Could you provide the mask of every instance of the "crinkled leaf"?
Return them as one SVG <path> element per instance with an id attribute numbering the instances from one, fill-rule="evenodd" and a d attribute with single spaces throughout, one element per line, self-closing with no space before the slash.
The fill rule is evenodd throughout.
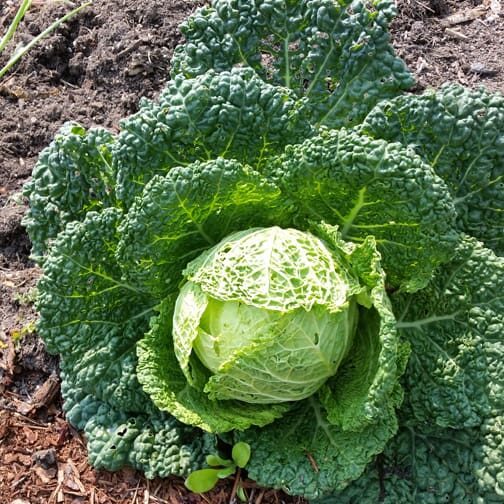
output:
<path id="1" fill-rule="evenodd" d="M 458 215 L 457 223 L 461 230 L 481 240 L 500 255 L 504 254 L 504 96 L 489 92 L 484 89 L 472 90 L 456 85 L 447 85 L 436 91 L 431 90 L 421 95 L 406 95 L 378 104 L 365 120 L 362 129 L 367 134 L 390 141 L 396 141 L 413 148 L 447 184 L 454 199 Z"/>
<path id="2" fill-rule="evenodd" d="M 66 416 L 69 422 L 85 432 L 90 463 L 96 468 L 114 471 L 126 466 L 131 466 L 144 472 L 148 478 L 165 477 L 172 475 L 185 476 L 203 465 L 206 453 L 217 448 L 214 437 L 180 423 L 176 419 L 157 410 L 150 406 L 140 413 L 127 412 L 121 407 L 113 408 L 107 402 L 98 400 L 75 385 L 71 372 L 62 374 L 62 391 Z"/>
<path id="3" fill-rule="evenodd" d="M 413 292 L 425 286 L 437 266 L 450 259 L 459 234 L 455 231 L 455 208 L 447 187 L 431 168 L 410 150 L 399 146 L 342 129 L 327 131 L 298 145 L 287 147 L 285 153 L 270 165 L 271 174 L 283 192 L 291 198 L 298 213 L 300 223 L 308 219 L 338 225 L 344 240 L 360 243 L 369 235 L 374 235 L 389 285 Z"/>
<path id="4" fill-rule="evenodd" d="M 334 377 L 330 378 L 320 390 L 318 396 L 327 411 L 327 419 L 332 424 L 337 425 L 343 429 L 356 431 L 377 420 L 385 409 L 392 403 L 399 405 L 402 400 L 401 392 L 397 385 L 397 379 L 403 372 L 409 356 L 409 346 L 398 341 L 395 326 L 395 320 L 390 302 L 384 288 L 385 276 L 380 264 L 380 259 L 374 238 L 368 237 L 362 244 L 355 247 L 348 255 L 348 261 L 367 289 L 372 308 L 360 308 L 357 331 L 352 348 Z M 319 226 L 319 230 L 324 232 L 326 240 L 330 239 L 329 228 Z"/>
<path id="5" fill-rule="evenodd" d="M 504 349 L 504 310 L 502 293 L 504 289 L 504 260 L 473 239 L 466 238 L 460 245 L 452 262 L 443 266 L 426 289 L 412 296 L 394 296 L 394 307 L 399 316 L 398 331 L 411 343 L 412 353 L 405 375 L 406 402 L 400 417 L 403 428 L 361 478 L 339 493 L 319 503 L 375 503 L 379 499 L 388 504 L 400 502 L 456 502 L 499 503 L 504 499 L 504 439 L 502 434 L 504 425 L 504 370 L 502 356 Z"/>
<path id="6" fill-rule="evenodd" d="M 378 502 L 389 504 L 416 502 L 435 504 L 449 502 L 492 504 L 501 503 L 504 497 L 503 472 L 502 464 L 504 449 L 502 433 L 504 419 L 502 417 L 485 422 L 480 428 L 456 429 L 445 429 L 433 426 L 424 426 L 404 427 L 379 456 L 368 467 L 363 475 L 342 491 L 323 499 L 313 501 L 313 504 L 354 504 L 374 504 Z M 403 418 L 404 423 L 408 423 L 407 419 Z"/>
<path id="7" fill-rule="evenodd" d="M 458 248 L 454 260 L 440 270 L 427 288 L 413 296 L 397 296 L 393 298 L 398 321 L 397 326 L 403 338 L 410 342 L 413 349 L 405 379 L 409 401 L 417 418 L 422 421 L 434 422 L 441 426 L 456 428 L 478 426 L 486 418 L 504 410 L 504 361 L 501 357 L 504 351 L 504 260 L 472 239 L 466 239 Z"/>
<path id="8" fill-rule="evenodd" d="M 145 189 L 142 198 L 138 199 L 130 210 L 121 229 L 121 238 L 118 254 L 118 261 L 123 267 L 125 276 L 136 284 L 141 285 L 155 296 L 162 297 L 177 290 L 182 277 L 182 273 L 188 262 L 232 232 L 253 227 L 273 224 L 280 225 L 289 221 L 291 211 L 277 187 L 256 172 L 236 161 L 219 158 L 205 163 L 195 163 L 185 168 L 176 168 L 164 177 L 155 177 Z"/>
<path id="9" fill-rule="evenodd" d="M 89 212 L 83 222 L 72 222 L 58 237 L 45 261 L 44 274 L 38 285 L 39 294 L 37 305 L 40 312 L 39 332 L 50 352 L 65 355 L 63 366 L 73 374 L 76 385 L 100 399 L 127 410 L 140 411 L 148 399 L 137 382 L 135 372 L 135 343 L 146 331 L 153 301 L 132 285 L 122 282 L 120 269 L 115 261 L 114 254 L 118 239 L 117 227 L 123 215 L 118 209 L 108 208 L 101 213 Z"/>
<path id="10" fill-rule="evenodd" d="M 185 79 L 180 75 L 170 81 L 157 102 L 143 101 L 139 112 L 123 121 L 114 151 L 114 165 L 118 171 L 117 189 L 118 195 L 128 207 L 135 196 L 141 194 L 146 183 L 156 175 L 164 175 L 175 166 L 185 166 L 197 160 L 204 161 L 220 157 L 236 159 L 259 169 L 266 161 L 267 156 L 281 151 L 286 144 L 300 141 L 311 134 L 311 127 L 292 91 L 265 83 L 249 68 L 234 68 L 227 72 L 218 73 L 211 71 L 194 79 Z"/>
<path id="11" fill-rule="evenodd" d="M 282 229 L 277 226 L 266 228 L 250 228 L 227 236 L 214 247 L 204 252 L 188 265 L 184 272 L 186 278 L 199 286 L 208 296 L 223 301 L 239 301 L 250 306 L 285 313 L 300 308 L 309 311 L 316 305 L 327 307 L 328 311 L 333 312 L 340 310 L 350 296 L 359 290 L 358 282 L 346 263 L 337 259 L 319 238 L 308 232 L 302 232 L 293 228 Z"/>
<path id="12" fill-rule="evenodd" d="M 25 185 L 23 193 L 29 198 L 30 207 L 23 222 L 27 228 L 32 244 L 32 254 L 40 262 L 58 233 L 71 221 L 82 221 L 88 211 L 99 211 L 106 207 L 115 205 L 115 174 L 111 164 L 111 150 L 116 140 L 111 133 L 101 128 L 94 128 L 87 131 L 81 126 L 74 123 L 68 123 L 62 127 L 49 147 L 42 151 L 32 174 L 32 179 Z"/>
<path id="13" fill-rule="evenodd" d="M 172 63 L 172 75 L 194 76 L 203 74 L 210 69 L 218 71 L 228 70 L 238 65 L 252 67 L 265 81 L 292 89 L 298 96 L 307 98 L 306 114 L 310 115 L 313 122 L 335 127 L 357 123 L 378 100 L 393 96 L 412 85 L 413 81 L 403 62 L 394 55 L 386 28 L 395 13 L 394 3 L 387 0 L 373 3 L 347 0 L 222 0 L 214 0 L 211 8 L 203 7 L 180 26 L 187 42 L 177 48 Z"/>
<path id="14" fill-rule="evenodd" d="M 304 496 L 310 499 L 321 496 L 340 488 L 344 488 L 348 482 L 358 478 L 375 455 L 383 450 L 386 443 L 397 431 L 397 422 L 392 404 L 382 409 L 380 419 L 359 431 L 344 431 L 328 422 L 324 411 L 319 402 L 313 397 L 299 403 L 297 407 L 272 424 L 259 429 L 252 428 L 238 434 L 237 438 L 251 445 L 251 458 L 247 466 L 247 471 L 250 478 L 267 487 L 281 488 L 291 494 Z"/>

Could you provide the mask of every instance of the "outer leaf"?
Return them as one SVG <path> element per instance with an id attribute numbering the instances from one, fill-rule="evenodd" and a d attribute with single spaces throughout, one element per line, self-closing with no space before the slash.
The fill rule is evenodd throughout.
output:
<path id="1" fill-rule="evenodd" d="M 211 71 L 194 79 L 185 79 L 181 76 L 176 76 L 162 93 L 158 103 L 143 101 L 139 112 L 121 123 L 121 131 L 114 152 L 114 165 L 118 172 L 118 196 L 129 206 L 135 196 L 141 193 L 146 183 L 155 175 L 165 175 L 173 166 L 185 166 L 197 160 L 205 161 L 219 157 L 232 158 L 258 168 L 264 165 L 267 155 L 280 152 L 286 144 L 300 141 L 311 134 L 311 128 L 304 114 L 300 114 L 301 104 L 297 102 L 294 93 L 288 89 L 265 84 L 250 68 L 232 68 L 229 72 L 217 73 Z"/>
<path id="2" fill-rule="evenodd" d="M 135 372 L 135 343 L 147 329 L 152 301 L 133 286 L 122 282 L 120 270 L 115 262 L 114 254 L 118 239 L 117 227 L 122 215 L 118 209 L 109 208 L 98 214 L 91 211 L 82 223 L 72 222 L 58 237 L 44 264 L 44 275 L 38 285 L 39 294 L 37 305 L 40 312 L 39 332 L 50 352 L 64 354 L 63 368 L 70 371 L 76 384 L 88 393 L 126 410 L 141 411 L 148 399 L 137 382 Z"/>
<path id="3" fill-rule="evenodd" d="M 325 131 L 320 135 L 295 146 L 288 146 L 284 154 L 270 165 L 271 173 L 284 193 L 293 200 L 301 223 L 309 219 L 339 225 L 344 240 L 360 243 L 369 235 L 375 236 L 389 284 L 407 291 L 415 291 L 425 286 L 437 266 L 449 260 L 459 235 L 455 230 L 455 209 L 446 186 L 418 156 L 397 144 L 392 144 L 342 129 Z"/>
<path id="4" fill-rule="evenodd" d="M 251 445 L 251 459 L 247 466 L 248 475 L 260 484 L 265 486 L 283 489 L 292 495 L 300 495 L 310 499 L 322 496 L 337 489 L 344 488 L 350 481 L 359 478 L 367 465 L 377 453 L 382 451 L 387 441 L 393 436 L 397 429 L 397 422 L 393 405 L 383 409 L 379 421 L 359 431 L 344 431 L 328 422 L 320 403 L 315 398 L 309 398 L 279 420 L 261 429 L 250 428 L 236 437 Z"/>
<path id="5" fill-rule="evenodd" d="M 351 484 L 343 491 L 323 499 L 313 501 L 313 504 L 352 504 L 358 502 L 364 504 L 375 504 L 379 502 L 386 504 L 395 504 L 404 502 L 436 504 L 451 502 L 486 504 L 497 504 L 502 502 L 504 494 L 502 483 L 502 455 L 504 448 L 502 441 L 502 423 L 488 425 L 481 429 L 469 429 L 457 430 L 425 427 L 405 428 L 387 446 L 383 454 L 378 457 L 374 463 L 370 464 L 362 477 Z"/>
<path id="6" fill-rule="evenodd" d="M 104 129 L 98 128 L 87 131 L 81 126 L 74 123 L 68 123 L 63 126 L 49 147 L 43 151 L 33 171 L 32 178 L 24 187 L 24 194 L 29 198 L 30 208 L 22 223 L 27 227 L 33 247 L 32 254 L 38 261 L 42 262 L 42 256 L 48 249 L 52 240 L 65 228 L 66 224 L 72 221 L 82 221 L 88 211 L 99 211 L 106 207 L 115 205 L 114 180 L 115 174 L 111 164 L 111 149 L 115 140 L 113 135 Z"/>
<path id="7" fill-rule="evenodd" d="M 39 330 L 49 350 L 63 354 L 62 364 L 64 407 L 70 422 L 86 432 L 90 461 L 95 467 L 116 470 L 127 464 L 142 470 L 150 477 L 174 474 L 184 475 L 202 464 L 206 449 L 214 445 L 212 439 L 197 434 L 171 417 L 158 411 L 138 383 L 136 373 L 135 343 L 148 328 L 149 298 L 132 286 L 121 281 L 119 268 L 115 263 L 114 254 L 118 239 L 117 226 L 123 215 L 118 209 L 109 208 L 98 214 L 91 211 L 83 221 L 70 223 L 58 236 L 44 264 L 44 275 L 39 284 L 39 307 L 41 315 Z"/>
<path id="8" fill-rule="evenodd" d="M 474 240 L 467 238 L 458 248 L 454 260 L 441 268 L 428 287 L 414 296 L 394 296 L 395 309 L 401 316 L 397 326 L 404 338 L 410 341 L 412 353 L 405 377 L 407 403 L 401 416 L 402 429 L 396 438 L 389 443 L 384 452 L 359 480 L 351 484 L 344 492 L 330 496 L 327 502 L 374 504 L 379 499 L 386 503 L 409 502 L 441 503 L 445 502 L 500 503 L 504 497 L 504 440 L 502 435 L 504 423 L 504 367 L 502 357 L 504 350 L 504 310 L 502 293 L 504 289 L 504 260 Z"/>
<path id="9" fill-rule="evenodd" d="M 232 232 L 257 226 L 280 225 L 290 221 L 291 212 L 277 187 L 253 170 L 235 161 L 220 158 L 204 163 L 195 163 L 186 168 L 174 168 L 165 178 L 157 177 L 146 187 L 143 195 L 130 210 L 121 229 L 121 240 L 118 252 L 118 262 L 123 266 L 126 277 L 159 298 L 173 292 L 178 292 L 178 286 L 182 278 L 182 272 L 188 262 Z"/>
<path id="10" fill-rule="evenodd" d="M 335 127 L 357 123 L 378 100 L 396 95 L 399 90 L 408 88 L 413 81 L 403 62 L 395 57 L 386 28 L 395 13 L 393 2 L 386 0 L 376 2 L 340 0 L 213 0 L 211 8 L 201 8 L 180 27 L 187 41 L 177 48 L 172 63 L 172 75 L 198 76 L 210 69 L 218 71 L 228 70 L 237 65 L 251 66 L 265 81 L 293 89 L 298 96 L 306 96 L 308 103 L 307 111 L 315 122 Z"/>
<path id="11" fill-rule="evenodd" d="M 100 401 L 84 392 L 71 381 L 71 374 L 63 373 L 62 390 L 66 415 L 68 420 L 79 429 L 84 430 L 86 435 L 89 460 L 94 467 L 115 471 L 126 465 L 131 466 L 145 472 L 147 478 L 164 477 L 172 475 L 184 476 L 202 466 L 207 452 L 216 449 L 214 438 L 185 425 L 153 408 L 148 408 L 142 413 L 130 413 L 121 408 L 113 408 L 106 402 Z"/>
<path id="12" fill-rule="evenodd" d="M 354 270 L 368 290 L 368 294 L 372 307 L 368 309 L 361 308 L 355 340 L 350 352 L 335 376 L 327 381 L 320 390 L 319 397 L 327 411 L 328 421 L 346 430 L 357 431 L 376 421 L 389 406 L 391 402 L 398 405 L 402 400 L 401 390 L 398 388 L 397 379 L 404 371 L 409 355 L 409 346 L 398 342 L 395 326 L 395 320 L 390 302 L 384 288 L 385 275 L 381 267 L 375 241 L 372 237 L 368 237 L 363 244 L 356 247 L 350 252 L 348 259 Z M 326 234 L 326 240 L 332 238 Z M 325 233 L 330 230 L 326 226 Z"/>
<path id="13" fill-rule="evenodd" d="M 439 91 L 430 91 L 420 96 L 405 95 L 391 101 L 381 103 L 371 112 L 362 126 L 362 130 L 372 136 L 409 145 L 430 164 L 436 173 L 445 180 L 454 199 L 458 215 L 458 225 L 461 230 L 481 240 L 500 255 L 504 254 L 504 140 L 504 96 L 483 90 L 471 90 L 455 85 L 443 86 Z"/>
<path id="14" fill-rule="evenodd" d="M 457 428 L 478 426 L 488 417 L 504 411 L 504 362 L 501 356 L 504 351 L 504 260 L 473 240 L 467 239 L 458 249 L 454 261 L 441 269 L 432 282 L 426 289 L 411 297 L 400 297 L 395 300 L 395 309 L 398 316 L 398 327 L 403 337 L 409 341 L 413 350 L 406 376 L 409 401 L 418 420 L 434 422 L 441 426 Z"/>

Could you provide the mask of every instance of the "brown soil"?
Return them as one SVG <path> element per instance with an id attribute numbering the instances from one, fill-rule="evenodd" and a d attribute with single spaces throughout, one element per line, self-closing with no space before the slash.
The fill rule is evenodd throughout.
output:
<path id="1" fill-rule="evenodd" d="M 233 481 L 223 482 L 212 494 L 202 497 L 188 494 L 180 480 L 148 481 L 131 469 L 112 474 L 93 470 L 87 465 L 84 439 L 64 420 L 57 380 L 57 359 L 48 356 L 34 331 L 35 311 L 32 304 L 39 271 L 29 259 L 30 242 L 20 222 L 26 207 L 19 190 L 29 177 L 39 152 L 49 143 L 59 127 L 67 120 L 77 121 L 88 127 L 98 125 L 117 131 L 120 119 L 136 111 L 139 97 L 155 97 L 166 83 L 172 51 L 181 38 L 176 26 L 205 0 L 95 0 L 94 4 L 36 47 L 0 84 L 0 494 L 2 503 L 25 504 L 60 502 L 69 503 L 229 503 Z M 397 51 L 417 76 L 417 91 L 449 81 L 504 92 L 504 5 L 499 16 L 497 0 L 397 0 L 399 15 L 392 25 L 393 39 Z M 30 39 L 66 9 L 50 0 L 37 0 L 20 28 L 13 45 Z M 276 492 L 258 488 L 251 482 L 246 482 L 251 503 L 303 502 Z M 0 33 L 4 32 L 15 11 L 17 1 L 5 0 L 0 4 Z"/>

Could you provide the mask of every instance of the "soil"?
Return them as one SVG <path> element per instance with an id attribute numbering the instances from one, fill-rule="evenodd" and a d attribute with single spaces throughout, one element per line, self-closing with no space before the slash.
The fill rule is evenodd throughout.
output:
<path id="1" fill-rule="evenodd" d="M 66 422 L 62 411 L 58 383 L 58 361 L 47 354 L 34 329 L 36 314 L 33 304 L 39 271 L 29 259 L 30 243 L 21 222 L 26 206 L 20 191 L 29 177 L 38 155 L 65 121 L 77 121 L 88 127 L 98 125 L 117 131 L 120 119 L 135 112 L 140 97 L 155 98 L 167 81 L 171 54 L 181 37 L 177 27 L 193 10 L 204 4 L 204 0 L 95 0 L 93 4 L 38 45 L 0 83 L 0 494 L 2 503 L 20 504 L 51 503 L 218 503 L 230 502 L 233 480 L 221 483 L 213 493 L 201 497 L 188 493 L 179 479 L 146 481 L 139 473 L 129 469 L 114 473 L 93 470 L 87 463 L 84 438 Z M 451 80 L 470 87 L 484 85 L 490 90 L 504 92 L 504 8 L 498 0 L 396 0 L 399 14 L 391 27 L 394 47 L 416 76 L 415 93 Z M 29 40 L 67 8 L 50 0 L 36 0 L 19 29 L 12 46 Z M 300 503 L 304 501 L 274 491 L 262 489 L 245 480 L 250 503 Z M 4 0 L 0 6 L 0 33 L 4 33 L 16 9 L 18 1 Z M 0 68 L 7 59 L 0 55 Z"/>

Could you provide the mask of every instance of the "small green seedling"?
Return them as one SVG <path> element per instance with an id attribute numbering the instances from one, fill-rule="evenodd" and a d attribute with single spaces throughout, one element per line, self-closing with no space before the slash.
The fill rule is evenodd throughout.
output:
<path id="1" fill-rule="evenodd" d="M 216 454 L 211 454 L 206 457 L 206 462 L 210 467 L 192 472 L 185 481 L 185 486 L 191 491 L 197 493 L 203 493 L 209 491 L 214 488 L 219 479 L 224 479 L 235 473 L 240 469 L 246 466 L 250 458 L 250 445 L 244 442 L 237 442 L 232 449 L 232 459 L 225 459 Z M 236 493 L 240 500 L 244 502 L 247 499 L 243 488 L 239 484 L 236 488 Z"/>

